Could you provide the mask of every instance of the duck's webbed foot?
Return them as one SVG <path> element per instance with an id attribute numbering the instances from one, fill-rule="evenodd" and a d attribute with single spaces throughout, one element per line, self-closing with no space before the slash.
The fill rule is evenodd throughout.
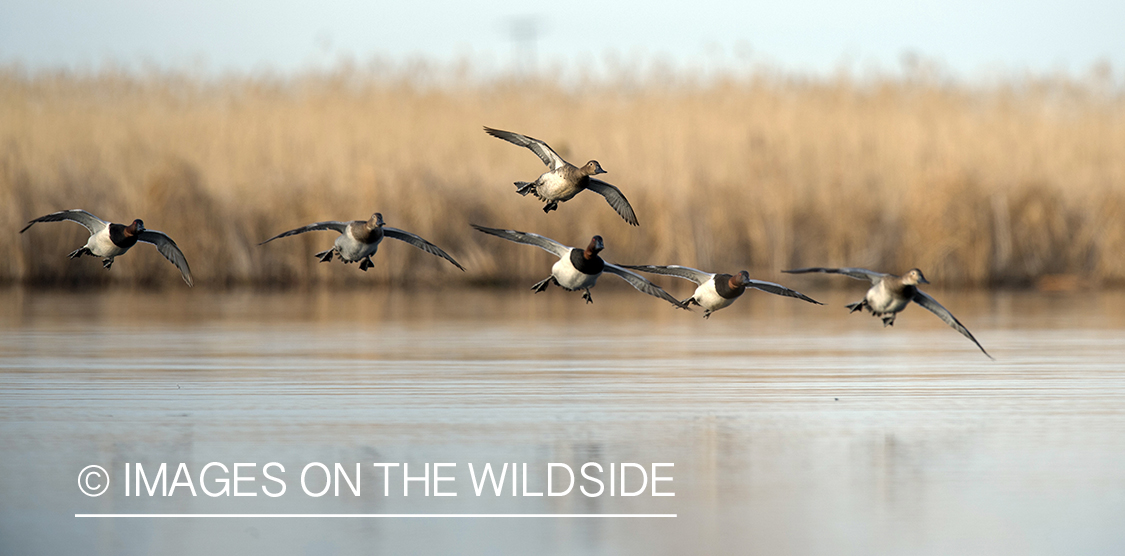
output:
<path id="1" fill-rule="evenodd" d="M 72 259 L 77 258 L 90 253 L 86 247 L 82 247 L 77 249 L 69 254 L 67 258 Z"/>
<path id="2" fill-rule="evenodd" d="M 332 260 L 335 251 L 334 248 L 328 250 L 317 253 L 315 255 L 322 263 L 329 262 Z"/>
<path id="3" fill-rule="evenodd" d="M 852 303 L 845 306 L 850 310 L 849 314 L 868 307 L 866 299 L 860 302 Z"/>
<path id="4" fill-rule="evenodd" d="M 887 314 L 881 316 L 883 323 L 884 327 L 893 326 L 897 313 L 890 313 L 889 315 L 885 315 Z"/>
<path id="5" fill-rule="evenodd" d="M 544 213 L 549 213 L 550 211 L 557 210 L 558 205 L 558 201 L 551 201 L 545 205 L 543 209 Z"/>
<path id="6" fill-rule="evenodd" d="M 106 258 L 101 262 L 103 262 L 103 266 L 106 270 L 110 269 L 115 259 L 111 258 Z"/>
<path id="7" fill-rule="evenodd" d="M 592 303 L 593 303 L 592 297 L 588 288 L 584 290 L 583 299 L 585 299 L 587 304 Z"/>
<path id="8" fill-rule="evenodd" d="M 369 256 L 361 260 L 359 268 L 364 271 L 365 271 L 369 268 L 373 267 L 374 265 Z"/>
<path id="9" fill-rule="evenodd" d="M 517 193 L 525 196 L 531 192 L 534 188 L 534 182 L 514 182 L 517 189 Z"/>
<path id="10" fill-rule="evenodd" d="M 708 310 L 704 312 L 703 317 L 708 320 L 712 312 Z"/>
<path id="11" fill-rule="evenodd" d="M 535 293 L 539 293 L 543 291 L 552 283 L 558 284 L 553 275 L 537 283 L 531 288 Z"/>

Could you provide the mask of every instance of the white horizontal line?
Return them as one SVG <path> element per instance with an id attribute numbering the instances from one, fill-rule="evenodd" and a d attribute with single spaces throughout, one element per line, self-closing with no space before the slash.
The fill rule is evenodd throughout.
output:
<path id="1" fill-rule="evenodd" d="M 75 518 L 675 518 L 678 514 L 519 514 L 143 514 L 83 514 L 75 513 Z"/>

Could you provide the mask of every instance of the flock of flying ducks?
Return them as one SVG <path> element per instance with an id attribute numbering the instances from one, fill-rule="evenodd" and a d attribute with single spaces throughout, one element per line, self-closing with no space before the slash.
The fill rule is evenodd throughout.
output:
<path id="1" fill-rule="evenodd" d="M 514 242 L 538 247 L 558 257 L 549 276 L 531 287 L 537 294 L 553 284 L 569 291 L 582 290 L 587 303 L 593 302 L 590 291 L 603 272 L 619 276 L 639 291 L 667 301 L 682 310 L 696 304 L 704 309 L 704 318 L 730 305 L 749 288 L 822 305 L 810 297 L 778 284 L 751 279 L 745 269 L 735 274 L 711 273 L 683 266 L 617 265 L 606 261 L 598 255 L 606 247 L 602 237 L 596 234 L 585 248 L 570 247 L 541 235 L 513 230 L 492 228 L 471 224 L 475 230 Z M 516 133 L 485 127 L 485 132 L 492 136 L 529 149 L 537 155 L 549 169 L 532 182 L 516 181 L 517 194 L 534 196 L 545 203 L 544 212 L 548 213 L 585 190 L 600 194 L 627 223 L 639 227 L 637 217 L 627 199 L 617 187 L 592 177 L 606 172 L 595 159 L 580 167 L 570 164 L 543 141 Z M 969 331 L 945 308 L 932 297 L 918 289 L 918 284 L 930 284 L 919 269 L 913 269 L 901 276 L 857 268 L 832 268 L 814 267 L 781 271 L 788 273 L 823 273 L 838 274 L 872 283 L 863 300 L 846 306 L 852 312 L 862 309 L 883 320 L 884 327 L 893 325 L 896 315 L 912 302 L 924 307 L 973 342 L 986 356 L 991 357 Z M 146 229 L 142 220 L 137 219 L 128 225 L 106 222 L 84 210 L 74 209 L 56 212 L 31 220 L 20 234 L 38 222 L 73 221 L 87 228 L 91 236 L 84 246 L 70 253 L 71 260 L 86 255 L 102 258 L 104 267 L 109 270 L 115 258 L 124 254 L 138 242 L 149 243 L 178 268 L 187 284 L 192 287 L 193 281 L 186 258 L 172 239 L 162 232 Z M 446 252 L 430 242 L 412 233 L 385 225 L 381 213 L 375 213 L 369 220 L 317 222 L 281 233 L 264 241 L 260 245 L 282 238 L 313 231 L 331 230 L 339 234 L 332 248 L 314 255 L 322 262 L 330 262 L 335 256 L 345 263 L 358 262 L 362 271 L 374 266 L 371 259 L 385 237 L 397 239 L 446 260 L 463 271 L 463 267 Z M 694 282 L 697 286 L 693 295 L 682 302 L 634 271 L 678 277 Z"/>

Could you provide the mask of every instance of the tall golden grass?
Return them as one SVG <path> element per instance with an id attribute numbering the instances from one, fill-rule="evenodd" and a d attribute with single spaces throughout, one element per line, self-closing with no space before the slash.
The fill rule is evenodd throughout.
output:
<path id="1" fill-rule="evenodd" d="M 109 283 L 179 286 L 177 272 L 152 249 L 138 248 L 106 273 L 96 261 L 65 259 L 86 237 L 76 224 L 43 224 L 17 235 L 28 219 L 61 209 L 82 208 L 116 222 L 142 217 L 149 228 L 165 231 L 182 246 L 200 286 L 263 284 L 457 283 L 539 279 L 549 271 L 548 255 L 472 231 L 469 223 L 534 231 L 577 246 L 597 232 L 606 238 L 606 259 L 629 264 L 679 264 L 728 271 L 746 268 L 759 278 L 777 277 L 782 268 L 814 265 L 861 266 L 892 271 L 921 267 L 930 279 L 949 285 L 1027 284 L 1049 275 L 1071 275 L 1094 284 L 1125 284 L 1125 98 L 1119 90 L 1081 78 L 1005 78 L 987 85 L 905 77 L 800 78 L 775 71 L 679 83 L 673 78 L 563 83 L 548 79 L 476 80 L 455 78 L 432 84 L 407 72 L 369 74 L 351 68 L 294 77 L 246 76 L 207 78 L 178 73 L 116 71 L 33 73 L 12 66 L 0 70 L 0 225 L 9 235 L 0 245 L 0 281 L 34 284 Z M 515 194 L 512 181 L 534 179 L 544 168 L 531 152 L 484 135 L 482 125 L 517 131 L 545 140 L 576 164 L 597 158 L 633 204 L 641 223 L 639 230 L 625 224 L 599 196 L 586 192 L 547 216 L 538 201 Z M 331 245 L 335 234 L 321 231 L 257 246 L 275 233 L 314 221 L 364 219 L 381 210 L 388 224 L 420 234 L 450 252 L 468 269 L 466 273 L 400 242 L 384 242 L 372 270 L 317 263 L 312 254 Z"/>

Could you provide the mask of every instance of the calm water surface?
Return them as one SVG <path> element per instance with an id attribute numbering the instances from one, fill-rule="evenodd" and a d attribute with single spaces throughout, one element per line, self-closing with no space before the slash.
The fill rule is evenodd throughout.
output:
<path id="1" fill-rule="evenodd" d="M 243 294 L 187 291 L 58 293 L 0 290 L 0 554 L 720 554 L 1124 554 L 1125 539 L 1125 294 L 1110 292 L 1092 298 L 1028 293 L 933 293 L 974 332 L 996 362 L 920 307 L 909 308 L 892 328 L 843 308 L 859 292 L 812 292 L 826 308 L 758 294 L 704 320 L 631 291 L 604 289 L 588 307 L 577 294 L 486 291 L 407 292 L 375 287 L 371 292 Z M 474 495 L 466 465 L 528 463 L 529 491 L 543 491 L 548 463 L 675 463 L 661 487 L 675 497 L 569 495 L 557 497 Z M 124 496 L 124 464 L 141 462 L 151 472 L 162 462 L 186 465 L 194 480 L 208 462 L 255 462 L 253 497 L 191 495 L 182 486 L 171 496 Z M 584 513 L 676 513 L 676 518 L 76 518 L 75 513 Z M 350 474 L 360 462 L 363 495 L 309 497 L 300 490 L 299 472 L 308 462 L 341 463 Z M 393 474 L 388 497 L 373 462 L 410 462 L 413 477 L 429 462 L 455 463 L 443 488 L 457 497 L 424 496 L 420 481 L 403 497 L 401 477 Z M 110 470 L 110 491 L 94 499 L 79 492 L 76 477 L 90 463 Z M 274 499 L 260 494 L 264 463 L 283 463 L 287 493 Z"/>

